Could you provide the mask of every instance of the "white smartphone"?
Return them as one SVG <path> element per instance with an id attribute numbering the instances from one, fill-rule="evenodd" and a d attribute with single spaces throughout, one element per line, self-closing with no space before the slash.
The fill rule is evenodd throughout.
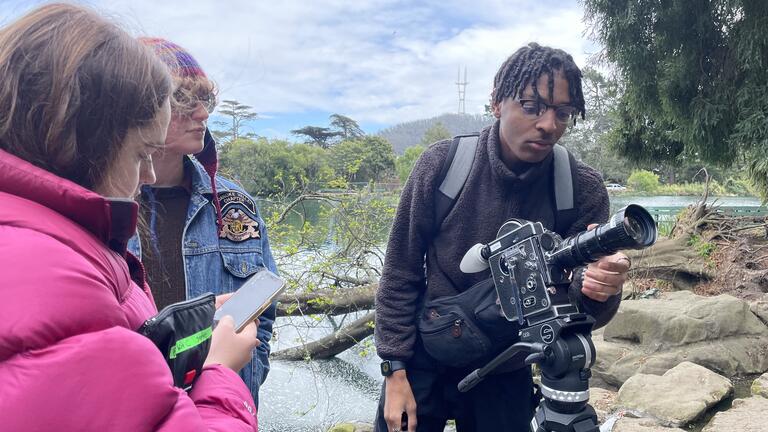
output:
<path id="1" fill-rule="evenodd" d="M 235 331 L 239 333 L 251 322 L 258 318 L 286 287 L 286 281 L 269 270 L 265 269 L 253 275 L 215 312 L 214 320 L 218 321 L 226 315 L 231 315 L 234 319 Z"/>

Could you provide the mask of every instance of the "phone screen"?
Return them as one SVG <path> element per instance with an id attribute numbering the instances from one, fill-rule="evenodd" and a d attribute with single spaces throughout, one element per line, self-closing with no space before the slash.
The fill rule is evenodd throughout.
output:
<path id="1" fill-rule="evenodd" d="M 250 277 L 215 313 L 214 320 L 219 321 L 223 316 L 230 315 L 234 318 L 235 328 L 235 332 L 240 332 L 247 325 L 258 317 L 274 300 L 283 290 L 286 284 L 284 280 L 269 270 L 264 269 Z"/>

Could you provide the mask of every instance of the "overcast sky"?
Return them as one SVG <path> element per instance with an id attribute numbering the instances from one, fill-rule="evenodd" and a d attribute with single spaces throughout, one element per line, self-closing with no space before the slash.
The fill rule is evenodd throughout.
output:
<path id="1" fill-rule="evenodd" d="M 408 1 L 394 0 L 364 1 L 318 0 L 314 1 L 200 0 L 122 0 L 102 1 L 76 1 L 89 5 L 120 23 L 131 34 L 164 37 L 185 47 L 196 57 L 210 77 L 219 84 L 222 99 L 235 99 L 253 107 L 261 118 L 251 124 L 251 131 L 263 136 L 291 138 L 289 130 L 309 125 L 327 126 L 329 114 L 340 113 L 357 120 L 368 133 L 400 122 L 431 117 L 458 109 L 457 70 L 467 68 L 466 113 L 481 113 L 490 93 L 493 77 L 500 64 L 517 48 L 532 41 L 564 49 L 573 55 L 581 67 L 598 48 L 585 35 L 582 6 L 575 0 L 448 0 Z M 0 0 L 0 23 L 7 23 L 42 2 L 26 0 Z"/>

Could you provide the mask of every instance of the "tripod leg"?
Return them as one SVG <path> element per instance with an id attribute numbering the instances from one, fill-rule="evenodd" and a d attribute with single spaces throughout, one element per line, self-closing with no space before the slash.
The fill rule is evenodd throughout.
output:
<path id="1" fill-rule="evenodd" d="M 547 404 L 547 400 L 542 400 L 531 422 L 531 432 L 599 432 L 599 428 L 595 411 L 591 406 L 587 404 L 581 410 L 574 413 L 565 413 L 552 410 Z"/>

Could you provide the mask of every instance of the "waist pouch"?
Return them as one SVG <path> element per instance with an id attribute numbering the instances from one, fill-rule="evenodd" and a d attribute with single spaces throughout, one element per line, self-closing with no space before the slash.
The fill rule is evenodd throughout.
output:
<path id="1" fill-rule="evenodd" d="M 419 319 L 418 327 L 423 346 L 429 355 L 444 366 L 455 367 L 478 366 L 490 360 L 518 340 L 519 327 L 516 321 L 512 323 L 505 318 L 497 301 L 497 295 L 492 279 L 487 279 L 476 284 L 458 295 L 441 297 L 426 302 Z"/>
<path id="2" fill-rule="evenodd" d="M 174 385 L 189 391 L 202 370 L 203 364 L 209 352 L 212 333 L 212 327 L 215 310 L 215 298 L 213 294 L 208 293 L 199 297 L 167 306 L 154 317 L 150 318 L 139 328 L 138 332 L 150 339 L 162 353 L 172 373 Z"/>

